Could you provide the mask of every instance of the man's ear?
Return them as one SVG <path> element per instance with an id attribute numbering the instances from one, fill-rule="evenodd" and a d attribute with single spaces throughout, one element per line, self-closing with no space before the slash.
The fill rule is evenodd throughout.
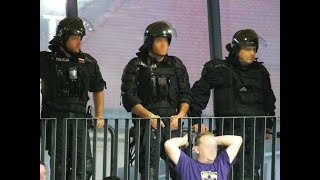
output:
<path id="1" fill-rule="evenodd" d="M 199 147 L 198 146 L 194 146 L 193 148 L 197 155 L 198 153 L 199 155 Z"/>

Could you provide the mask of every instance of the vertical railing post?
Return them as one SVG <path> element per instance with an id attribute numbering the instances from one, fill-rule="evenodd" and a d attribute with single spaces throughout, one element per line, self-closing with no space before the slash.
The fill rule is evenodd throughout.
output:
<path id="1" fill-rule="evenodd" d="M 134 179 L 136 180 L 140 179 L 138 178 L 139 176 L 139 166 L 140 150 L 140 135 L 141 137 L 140 133 L 141 129 L 140 131 L 140 124 L 141 120 L 140 119 L 136 119 L 138 120 L 135 120 L 135 138 L 134 136 L 135 140 L 135 168 Z"/>
<path id="2" fill-rule="evenodd" d="M 125 149 L 124 150 L 124 180 L 129 180 L 130 173 L 129 170 L 129 156 L 128 158 L 129 154 L 129 138 L 130 140 L 129 133 L 129 119 L 125 119 L 125 130 L 124 145 Z"/>
<path id="3" fill-rule="evenodd" d="M 63 118 L 62 127 L 63 127 L 62 142 L 62 168 L 61 170 L 62 174 L 60 175 L 57 176 L 62 178 L 61 179 L 61 180 L 65 180 L 66 178 L 66 166 L 67 150 L 67 126 L 68 120 L 67 118 Z"/>
<path id="4" fill-rule="evenodd" d="M 93 164 L 94 162 L 93 168 L 94 170 L 92 176 L 92 180 L 95 180 L 96 178 L 96 153 L 97 147 L 96 149 L 97 145 L 97 120 L 95 119 L 89 118 L 91 119 L 86 119 L 86 121 L 90 120 L 91 122 L 93 119 L 93 152 L 92 150 L 93 158 Z"/>
<path id="5" fill-rule="evenodd" d="M 55 170 L 56 154 L 56 137 L 57 131 L 56 133 L 57 123 L 57 118 L 56 118 L 52 120 L 51 121 L 51 145 L 50 149 L 51 153 L 50 158 L 50 170 L 51 168 L 50 175 L 51 173 L 50 179 L 53 180 L 56 178 L 55 175 Z"/>
<path id="6" fill-rule="evenodd" d="M 42 159 L 39 159 L 43 162 L 45 162 L 45 158 L 46 142 L 46 129 L 47 119 L 43 118 L 40 119 L 41 123 L 41 154 L 40 158 Z"/>
<path id="7" fill-rule="evenodd" d="M 146 146 L 145 153 L 146 151 L 145 158 L 145 163 L 144 168 L 145 166 L 144 173 L 145 179 L 143 180 L 148 180 L 149 178 L 150 161 L 150 133 L 151 129 L 150 124 L 151 119 L 145 119 L 146 123 L 145 124 L 145 128 L 144 137 L 146 137 Z M 159 128 L 158 126 L 157 128 Z"/>
<path id="8" fill-rule="evenodd" d="M 104 139 L 103 146 L 103 177 L 104 177 L 108 176 L 106 175 L 107 165 L 107 158 L 108 142 L 108 129 L 109 125 L 108 123 L 108 119 L 105 119 L 104 132 L 104 136 L 103 141 Z M 111 155 L 112 157 L 112 154 Z"/>
<path id="9" fill-rule="evenodd" d="M 276 140 L 277 134 L 276 129 L 277 125 L 275 124 L 277 124 L 276 119 L 277 118 L 273 117 L 274 119 L 273 124 L 273 128 L 272 143 L 272 159 L 271 174 L 271 180 L 275 180 L 275 171 L 276 155 Z"/>
<path id="10" fill-rule="evenodd" d="M 73 146 L 72 153 L 72 180 L 76 180 L 77 166 L 77 142 L 78 124 L 78 120 L 76 119 L 72 119 L 72 148 Z"/>

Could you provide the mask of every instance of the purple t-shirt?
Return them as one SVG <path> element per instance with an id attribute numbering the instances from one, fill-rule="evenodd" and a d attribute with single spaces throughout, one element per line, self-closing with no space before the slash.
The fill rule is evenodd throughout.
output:
<path id="1" fill-rule="evenodd" d="M 193 159 L 188 156 L 182 151 L 181 152 L 177 165 L 172 164 L 174 168 L 175 171 L 181 175 L 181 179 L 186 180 L 227 180 L 228 174 L 231 169 L 232 166 L 235 162 L 235 158 L 231 164 L 229 161 L 229 157 L 226 151 L 227 150 L 222 150 L 217 156 L 215 160 L 212 164 L 205 164 Z"/>

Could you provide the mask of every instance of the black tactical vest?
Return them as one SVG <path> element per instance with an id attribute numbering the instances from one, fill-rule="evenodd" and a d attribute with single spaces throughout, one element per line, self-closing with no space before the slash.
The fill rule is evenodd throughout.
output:
<path id="1" fill-rule="evenodd" d="M 239 115 L 262 116 L 267 114 L 264 109 L 265 96 L 267 88 L 266 79 L 268 75 L 265 70 L 259 62 L 254 62 L 254 64 L 249 65 L 248 69 L 234 68 L 233 75 L 233 84 L 235 93 L 234 108 L 235 114 Z"/>
<path id="2" fill-rule="evenodd" d="M 178 89 L 176 60 L 172 57 L 168 57 L 168 62 L 161 64 L 161 67 L 157 67 L 157 64 L 153 63 L 148 64 L 142 62 L 140 66 L 138 75 L 137 94 L 139 98 L 143 101 L 144 106 L 151 109 L 154 108 L 168 107 L 177 108 L 178 104 Z"/>
<path id="3" fill-rule="evenodd" d="M 68 58 L 59 53 L 47 53 L 46 62 L 46 67 L 39 67 L 41 68 L 45 68 L 47 71 L 41 81 L 42 103 L 43 107 L 49 106 L 50 108 L 59 109 L 64 109 L 70 105 L 68 104 L 73 104 L 82 106 L 86 106 L 87 101 L 89 100 L 88 93 L 89 84 L 87 68 L 85 64 L 88 63 L 85 56 L 82 58 L 79 57 L 75 58 L 74 57 Z"/>
<path id="4" fill-rule="evenodd" d="M 258 62 L 254 62 L 248 69 L 241 69 L 233 64 L 229 62 L 220 60 L 215 60 L 205 65 L 207 71 L 212 71 L 216 69 L 216 68 L 220 68 L 224 81 L 224 86 L 214 87 L 214 108 L 215 116 L 231 116 L 246 115 L 251 116 L 260 115 L 264 115 L 263 104 L 265 100 L 264 97 L 264 91 L 266 87 L 265 80 L 267 75 L 264 70 Z"/>

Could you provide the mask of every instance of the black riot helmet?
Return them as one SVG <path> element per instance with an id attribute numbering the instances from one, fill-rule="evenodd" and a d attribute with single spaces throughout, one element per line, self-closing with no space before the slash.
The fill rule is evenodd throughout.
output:
<path id="1" fill-rule="evenodd" d="M 77 35 L 82 37 L 85 36 L 85 29 L 83 23 L 83 21 L 78 17 L 67 17 L 59 22 L 59 23 L 56 30 L 56 36 L 60 37 L 63 42 L 66 42 L 70 35 Z"/>
<path id="2" fill-rule="evenodd" d="M 153 42 L 154 38 L 159 37 L 166 37 L 168 40 L 168 44 L 170 45 L 172 37 L 173 36 L 177 36 L 175 28 L 167 21 L 157 21 L 149 25 L 148 26 L 145 31 L 144 34 L 144 44 L 140 47 L 140 51 L 142 49 L 150 48 Z"/>
<path id="3" fill-rule="evenodd" d="M 266 46 L 266 42 L 259 36 L 258 35 L 254 30 L 250 29 L 244 29 L 238 31 L 233 35 L 232 42 L 226 45 L 227 50 L 231 53 L 238 53 L 242 47 L 249 46 L 254 46 L 256 47 L 256 51 L 258 51 L 259 45 L 259 43 L 263 43 L 264 46 Z"/>
<path id="4" fill-rule="evenodd" d="M 56 30 L 56 34 L 53 39 L 49 42 L 49 49 L 54 50 L 56 50 L 61 44 L 64 48 L 66 42 L 68 39 L 70 35 L 76 35 L 81 36 L 81 38 L 86 35 L 86 31 L 93 31 L 94 33 L 93 25 L 86 19 L 82 17 L 67 17 L 63 19 L 59 22 L 59 23 Z"/>

